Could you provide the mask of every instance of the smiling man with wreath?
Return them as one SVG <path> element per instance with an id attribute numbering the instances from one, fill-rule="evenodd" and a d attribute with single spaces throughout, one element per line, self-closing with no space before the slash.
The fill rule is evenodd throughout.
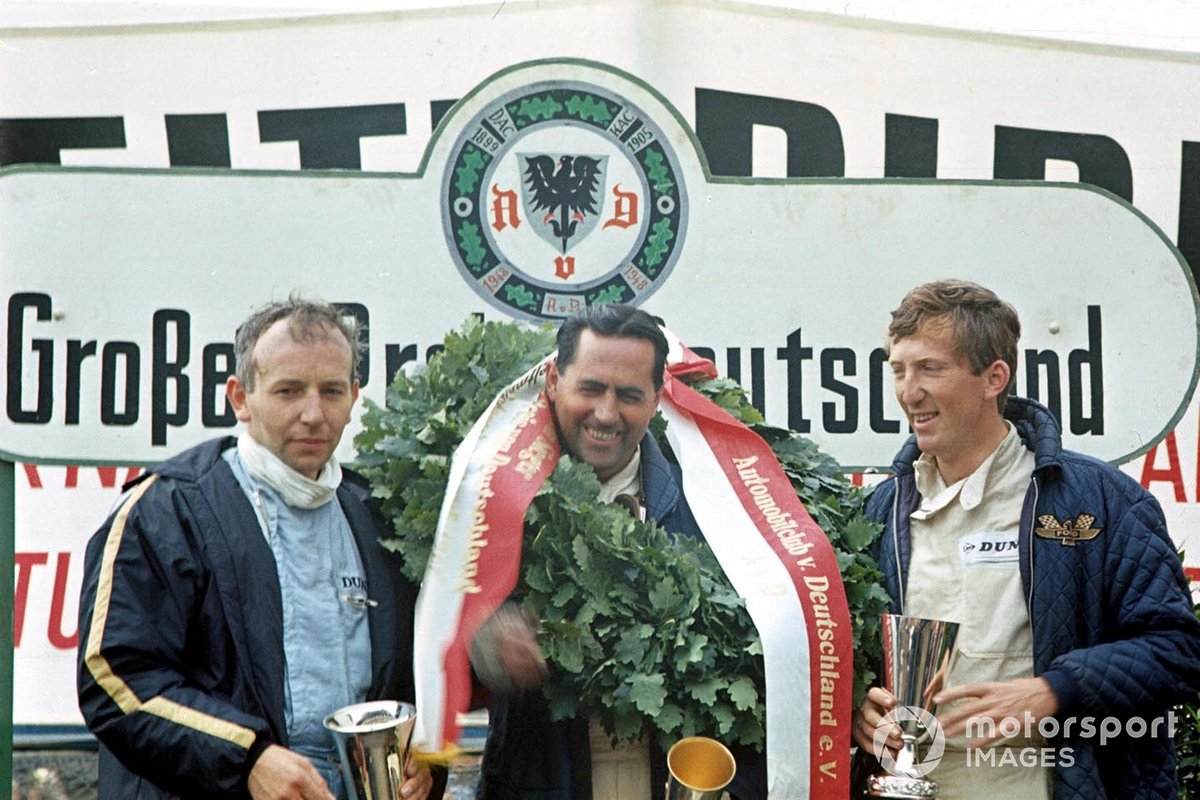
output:
<path id="1" fill-rule="evenodd" d="M 415 740 L 421 750 L 443 750 L 457 739 L 456 715 L 469 705 L 473 674 L 495 690 L 492 724 L 484 765 L 484 798 L 655 797 L 666 783 L 661 751 L 682 737 L 700 734 L 745 747 L 731 796 L 841 798 L 847 791 L 854 630 L 838 563 L 866 575 L 855 553 L 838 552 L 799 500 L 798 491 L 818 499 L 821 514 L 859 551 L 873 530 L 851 506 L 842 506 L 825 458 L 788 430 L 747 427 L 761 420 L 732 381 L 701 380 L 693 390 L 681 377 L 715 378 L 715 369 L 633 307 L 592 307 L 562 325 L 558 352 L 535 363 L 544 333 L 479 322 L 447 338 L 445 352 L 411 377 L 397 377 L 386 409 L 369 412 L 360 446 L 377 470 L 377 489 L 402 529 L 428 530 L 433 498 L 440 510 L 427 550 L 398 543 L 424 577 L 417 610 L 414 662 L 419 712 Z M 641 736 L 657 749 L 637 774 L 623 759 L 645 746 L 614 754 L 612 742 L 634 742 Z M 662 412 L 670 461 L 647 431 L 658 410 Z M 604 777 L 604 764 L 614 761 L 621 779 Z"/>
<path id="2" fill-rule="evenodd" d="M 658 411 L 669 344 L 653 317 L 629 305 L 596 305 L 565 321 L 559 330 L 557 358 L 546 368 L 545 389 L 560 444 L 571 456 L 592 466 L 601 485 L 600 500 L 624 505 L 639 518 L 656 520 L 666 530 L 698 538 L 702 535 L 682 491 L 678 467 L 669 463 L 647 428 Z M 472 661 L 480 678 L 497 690 L 482 770 L 482 800 L 526 797 L 535 792 L 554 797 L 635 798 L 661 794 L 666 776 L 663 754 L 639 759 L 636 746 L 623 746 L 615 753 L 603 729 L 582 719 L 552 721 L 544 698 L 536 688 L 547 670 L 530 623 L 507 603 L 479 630 L 472 649 Z M 762 759 L 739 751 L 739 769 L 730 793 L 741 800 L 766 796 Z"/>

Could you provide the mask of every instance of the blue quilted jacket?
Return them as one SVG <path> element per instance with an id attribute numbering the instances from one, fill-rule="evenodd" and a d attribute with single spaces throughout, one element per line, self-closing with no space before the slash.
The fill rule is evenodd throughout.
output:
<path id="1" fill-rule="evenodd" d="M 1020 568 L 1034 638 L 1034 672 L 1048 681 L 1060 700 L 1059 721 L 1075 716 L 1076 731 L 1085 717 L 1094 717 L 1097 730 L 1103 717 L 1156 719 L 1174 704 L 1194 697 L 1200 683 L 1200 631 L 1185 580 L 1159 504 L 1140 484 L 1107 463 L 1062 449 L 1059 424 L 1044 406 L 1023 398 L 1009 398 L 1005 414 L 1035 457 L 1035 469 L 1024 503 L 1020 528 Z M 1162 722 L 1157 737 L 1118 736 L 1101 745 L 1098 737 L 1058 736 L 1048 743 L 1059 750 L 1054 789 L 1055 800 L 1114 798 L 1174 798 L 1177 792 L 1173 743 Z M 868 501 L 867 514 L 886 525 L 877 553 L 893 613 L 902 613 L 910 553 L 909 516 L 919 503 L 912 464 L 921 453 L 912 436 L 893 463 L 894 476 L 878 486 Z M 1099 529 L 1099 534 L 1087 540 L 1070 536 L 1080 521 L 1083 529 Z"/>

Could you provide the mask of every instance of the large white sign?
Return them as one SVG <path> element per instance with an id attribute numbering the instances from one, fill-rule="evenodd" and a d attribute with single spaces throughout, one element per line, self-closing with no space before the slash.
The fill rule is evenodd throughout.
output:
<path id="1" fill-rule="evenodd" d="M 1196 401 L 1180 409 L 1194 376 L 1195 288 L 1154 229 L 1109 196 L 1083 188 L 980 190 L 970 185 L 852 186 L 809 178 L 1028 179 L 1092 183 L 1131 203 L 1200 266 L 1200 63 L 1196 57 L 924 30 L 750 6 L 668 2 L 588 5 L 522 3 L 310 19 L 111 28 L 5 30 L 0 62 L 0 164 L 271 170 L 289 175 L 5 172 L 0 265 L 6 321 L 3 447 L 14 454 L 52 443 L 64 463 L 140 462 L 204 437 L 204 420 L 224 420 L 218 389 L 233 325 L 254 306 L 299 286 L 370 315 L 372 356 L 367 394 L 379 397 L 387 370 L 416 361 L 466 314 L 517 315 L 489 302 L 446 241 L 447 176 L 464 122 L 495 109 L 486 86 L 450 117 L 447 110 L 492 75 L 531 59 L 571 57 L 609 64 L 637 79 L 628 99 L 664 129 L 694 131 L 695 140 L 667 138 L 686 180 L 688 218 L 677 258 L 642 300 L 691 343 L 711 348 L 721 371 L 740 377 L 772 421 L 807 430 L 849 466 L 884 463 L 901 416 L 872 356 L 901 293 L 923 279 L 954 274 L 977 278 L 1017 304 L 1025 324 L 1019 389 L 1058 406 L 1073 447 L 1117 459 L 1152 448 L 1123 467 L 1162 498 L 1177 540 L 1200 565 Z M 127 473 L 45 466 L 18 470 L 17 611 L 24 614 L 16 661 L 16 723 L 75 721 L 71 632 L 83 540 L 99 522 Z M 606 156 L 624 191 L 644 180 L 599 136 L 579 143 L 586 156 Z M 1009 192 L 1001 215 L 964 231 L 964 209 Z M 612 193 L 604 221 L 556 257 L 580 259 L 617 207 Z M 543 234 L 514 245 L 513 254 L 553 246 L 552 217 Z M 516 263 L 503 235 L 488 246 Z M 323 168 L 346 170 L 338 176 L 290 173 Z M 532 141 L 529 154 L 565 155 Z M 1060 225 L 1059 203 L 1079 204 Z M 103 443 L 88 435 L 102 416 Z M 58 216 L 86 200 L 87 212 Z M 607 269 L 580 278 L 610 279 Z"/>
<path id="2" fill-rule="evenodd" d="M 473 203 L 447 203 L 438 220 L 440 172 L 414 178 L 356 176 L 20 171 L 0 175 L 0 258 L 8 293 L 6 427 L 0 435 L 0 449 L 19 460 L 151 463 L 234 425 L 223 387 L 232 369 L 232 331 L 258 301 L 304 285 L 347 305 L 370 324 L 366 396 L 382 402 L 386 374 L 472 313 L 559 316 L 614 287 L 649 310 L 665 319 L 691 345 L 708 349 L 726 367 L 731 352 L 770 348 L 779 356 L 763 369 L 768 420 L 809 433 L 845 466 L 886 468 L 908 432 L 892 393 L 878 324 L 909 287 L 950 273 L 997 286 L 1025 318 L 1018 389 L 1042 397 L 1062 417 L 1067 445 L 1109 460 L 1126 460 L 1160 438 L 1178 421 L 1195 382 L 1197 316 L 1188 273 L 1171 246 L 1131 208 L 1085 187 L 959 183 L 710 183 L 681 147 L 674 193 L 705 197 L 673 229 L 663 216 L 664 247 L 682 240 L 676 270 L 656 278 L 645 275 L 661 243 L 652 234 L 632 259 L 623 239 L 611 262 L 580 248 L 575 274 L 554 277 L 559 243 L 533 242 L 536 255 L 518 264 L 486 246 L 490 228 L 529 226 L 543 214 L 526 204 L 503 211 L 487 197 L 521 189 L 516 177 L 494 174 L 473 186 Z M 468 232 L 478 253 L 478 279 L 453 262 Z M 456 168 L 439 141 L 432 160 Z M 771 235 L 739 235 L 759 225 Z"/>

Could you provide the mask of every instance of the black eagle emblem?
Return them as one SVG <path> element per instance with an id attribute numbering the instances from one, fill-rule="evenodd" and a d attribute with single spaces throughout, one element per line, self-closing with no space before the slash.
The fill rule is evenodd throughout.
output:
<path id="1" fill-rule="evenodd" d="M 547 210 L 543 221 L 550 224 L 555 238 L 560 240 L 563 254 L 567 252 L 567 242 L 575 234 L 578 223 L 583 221 L 585 215 L 597 213 L 596 198 L 600 160 L 594 157 L 563 155 L 556 162 L 549 155 L 525 156 L 526 165 L 525 178 L 535 211 Z"/>

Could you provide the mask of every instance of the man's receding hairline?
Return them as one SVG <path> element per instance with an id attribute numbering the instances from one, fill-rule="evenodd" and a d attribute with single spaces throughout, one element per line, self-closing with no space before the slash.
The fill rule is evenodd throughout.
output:
<path id="1" fill-rule="evenodd" d="M 258 336 L 250 352 L 250 365 L 256 378 L 262 375 L 257 349 L 276 327 L 281 325 L 285 327 L 291 340 L 300 345 L 315 344 L 335 340 L 341 343 L 350 360 L 350 373 L 347 377 L 347 385 L 352 386 L 354 382 L 354 346 L 349 340 L 342 329 L 330 322 L 322 319 L 301 321 L 302 317 L 294 316 L 281 317 L 273 322 Z"/>

